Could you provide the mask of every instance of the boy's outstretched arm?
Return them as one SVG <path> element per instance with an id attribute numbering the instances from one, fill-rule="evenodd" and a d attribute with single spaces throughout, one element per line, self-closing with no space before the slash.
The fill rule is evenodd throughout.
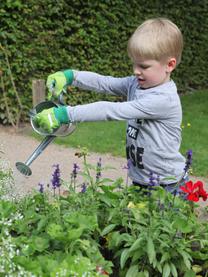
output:
<path id="1" fill-rule="evenodd" d="M 93 72 L 85 71 L 80 71 L 68 69 L 69 70 L 59 71 L 48 76 L 46 84 L 49 90 L 49 100 L 52 96 L 58 98 L 63 91 L 66 92 L 67 88 L 69 85 L 81 88 L 86 90 L 90 90 L 102 93 L 106 93 L 116 95 L 123 96 L 127 96 L 128 90 L 130 85 L 132 81 L 133 75 L 132 77 L 116 78 L 114 77 L 101 75 Z"/>
<path id="2" fill-rule="evenodd" d="M 83 89 L 86 90 L 96 91 L 96 92 L 109 94 L 121 96 L 127 96 L 128 91 L 133 79 L 136 77 L 132 76 L 124 77 L 123 78 L 108 76 L 100 75 L 100 74 L 88 71 L 75 71 L 74 69 L 74 79 L 71 86 L 75 86 Z"/>

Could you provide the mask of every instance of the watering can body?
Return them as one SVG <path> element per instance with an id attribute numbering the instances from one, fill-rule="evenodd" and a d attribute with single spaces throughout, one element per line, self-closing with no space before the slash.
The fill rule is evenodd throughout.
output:
<path id="1" fill-rule="evenodd" d="M 57 137 L 62 136 L 66 136 L 72 133 L 72 132 L 75 128 L 75 125 L 71 123 L 65 124 L 61 124 L 60 128 L 54 129 L 52 133 L 48 133 L 44 130 L 40 128 L 34 120 L 34 116 L 44 110 L 47 109 L 61 106 L 62 104 L 52 101 L 44 101 L 35 106 L 31 111 L 30 109 L 30 121 L 31 125 L 35 132 L 41 135 L 46 136 L 53 136 Z"/>

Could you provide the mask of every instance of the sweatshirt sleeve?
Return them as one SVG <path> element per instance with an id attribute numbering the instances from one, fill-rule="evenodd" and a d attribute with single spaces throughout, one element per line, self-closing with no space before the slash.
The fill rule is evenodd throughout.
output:
<path id="1" fill-rule="evenodd" d="M 169 108 L 167 104 L 167 100 L 162 101 L 156 97 L 146 98 L 141 100 L 137 99 L 132 101 L 124 102 L 113 102 L 101 101 L 93 103 L 82 105 L 78 105 L 73 107 L 69 106 L 67 108 L 68 115 L 71 122 L 83 122 L 96 121 L 119 120 L 146 119 L 157 119 L 166 118 L 168 113 Z M 166 103 L 166 105 L 163 104 Z"/>
<path id="2" fill-rule="evenodd" d="M 82 89 L 95 91 L 97 92 L 115 95 L 120 96 L 127 96 L 129 86 L 132 81 L 133 76 L 126 77 L 122 78 L 116 78 L 114 77 L 101 75 L 93 72 L 85 71 L 78 71 L 74 70 L 74 80 L 72 84 L 72 86 L 74 86 L 78 87 Z"/>

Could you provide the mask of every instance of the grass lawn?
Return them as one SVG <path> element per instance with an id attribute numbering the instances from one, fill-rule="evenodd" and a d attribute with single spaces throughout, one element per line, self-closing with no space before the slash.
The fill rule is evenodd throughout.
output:
<path id="1" fill-rule="evenodd" d="M 182 95 L 181 98 L 183 109 L 182 138 L 181 153 L 185 155 L 186 151 L 189 149 L 193 149 L 193 175 L 208 177 L 208 91 L 200 91 L 193 94 Z M 108 122 L 79 123 L 75 132 L 70 136 L 62 138 L 56 138 L 55 142 L 59 144 L 71 147 L 87 147 L 90 151 L 102 153 L 111 153 L 116 156 L 121 156 L 125 157 L 125 129 L 126 123 L 121 121 L 110 121 Z"/>

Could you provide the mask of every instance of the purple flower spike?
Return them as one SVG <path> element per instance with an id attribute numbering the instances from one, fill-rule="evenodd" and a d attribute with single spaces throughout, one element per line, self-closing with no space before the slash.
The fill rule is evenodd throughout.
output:
<path id="1" fill-rule="evenodd" d="M 78 170 L 80 169 L 78 165 L 75 163 L 73 165 L 73 169 L 71 175 L 71 177 L 75 180 L 77 178 Z"/>
<path id="2" fill-rule="evenodd" d="M 60 171 L 59 164 L 54 165 L 53 166 L 55 169 L 53 175 L 52 173 L 52 178 L 51 182 L 54 190 L 57 188 L 60 188 L 61 184 Z"/>
<path id="3" fill-rule="evenodd" d="M 101 159 L 100 157 L 98 163 L 97 161 L 96 175 L 96 181 L 98 182 L 100 180 L 101 176 L 102 164 L 101 163 Z"/>
<path id="4" fill-rule="evenodd" d="M 190 168 L 192 164 L 192 158 L 193 154 L 192 150 L 188 150 L 186 154 L 186 162 L 184 170 L 185 172 L 189 172 L 188 171 Z"/>
<path id="5" fill-rule="evenodd" d="M 147 185 L 151 186 L 151 187 L 156 185 L 156 180 L 154 176 L 153 172 L 150 172 L 149 184 Z"/>
<path id="6" fill-rule="evenodd" d="M 44 192 L 44 184 L 40 183 L 37 185 L 41 188 L 39 188 L 39 192 L 42 193 Z"/>
<path id="7" fill-rule="evenodd" d="M 85 193 L 87 189 L 87 187 L 86 183 L 84 183 L 81 185 L 81 189 L 82 188 L 80 192 L 83 193 Z"/>

